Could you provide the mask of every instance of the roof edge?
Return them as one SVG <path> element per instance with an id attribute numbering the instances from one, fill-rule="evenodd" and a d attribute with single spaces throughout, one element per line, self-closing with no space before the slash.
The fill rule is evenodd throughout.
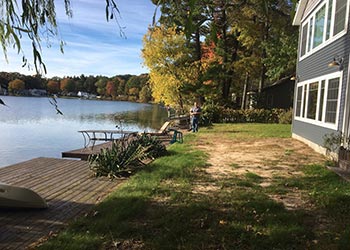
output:
<path id="1" fill-rule="evenodd" d="M 299 26 L 301 24 L 301 20 L 303 16 L 304 10 L 305 12 L 306 5 L 308 1 L 306 0 L 300 0 L 298 3 L 295 15 L 293 21 L 292 25 L 293 24 L 295 26 Z"/>

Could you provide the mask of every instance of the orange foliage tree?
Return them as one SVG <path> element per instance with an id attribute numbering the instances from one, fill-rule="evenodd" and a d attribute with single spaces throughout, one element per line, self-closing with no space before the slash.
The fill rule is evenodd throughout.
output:
<path id="1" fill-rule="evenodd" d="M 117 95 L 117 89 L 116 84 L 112 81 L 108 81 L 106 85 L 106 94 L 107 96 L 111 96 L 114 100 Z"/>
<path id="2" fill-rule="evenodd" d="M 56 94 L 57 93 L 60 91 L 60 83 L 56 81 L 52 80 L 49 80 L 47 84 L 47 91 L 50 93 Z"/>
<path id="3" fill-rule="evenodd" d="M 65 78 L 60 81 L 60 88 L 62 91 L 71 92 L 75 91 L 75 84 L 73 79 L 69 78 Z"/>
<path id="4" fill-rule="evenodd" d="M 15 79 L 15 80 L 9 82 L 9 83 L 8 87 L 10 92 L 17 92 L 25 89 L 25 83 L 24 81 L 19 79 Z"/>

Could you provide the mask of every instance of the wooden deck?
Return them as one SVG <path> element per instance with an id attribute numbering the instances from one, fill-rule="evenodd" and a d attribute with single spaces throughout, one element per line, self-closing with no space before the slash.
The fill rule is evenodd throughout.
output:
<path id="1" fill-rule="evenodd" d="M 37 192 L 47 201 L 49 208 L 41 210 L 24 210 L 0 209 L 0 249 L 27 249 L 32 244 L 51 233 L 59 230 L 66 225 L 69 220 L 78 215 L 87 212 L 92 209 L 93 205 L 103 199 L 120 184 L 120 181 L 112 181 L 102 178 L 94 178 L 89 170 L 88 163 L 84 161 L 62 159 L 44 158 L 38 158 L 3 168 L 0 168 L 0 181 L 6 183 L 29 188 Z"/>
<path id="2" fill-rule="evenodd" d="M 100 153 L 101 149 L 104 148 L 111 148 L 112 144 L 112 142 L 110 141 L 105 143 L 99 144 L 97 144 L 93 147 L 89 146 L 91 147 L 82 148 L 64 152 L 62 152 L 62 158 L 75 158 L 83 160 L 87 160 L 90 155 Z M 167 135 L 157 135 L 156 137 L 160 140 L 166 145 L 169 145 L 171 138 L 171 136 Z"/>
<path id="3" fill-rule="evenodd" d="M 105 143 L 95 145 L 94 147 L 89 146 L 91 147 L 82 148 L 64 152 L 62 152 L 62 158 L 75 158 L 79 159 L 84 160 L 86 161 L 90 155 L 100 153 L 101 149 L 106 148 L 111 148 L 112 144 L 112 142 L 110 141 Z"/>

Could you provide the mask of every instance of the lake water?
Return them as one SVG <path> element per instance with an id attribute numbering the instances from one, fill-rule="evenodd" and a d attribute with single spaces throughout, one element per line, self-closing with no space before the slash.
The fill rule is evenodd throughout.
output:
<path id="1" fill-rule="evenodd" d="M 61 158 L 61 152 L 84 147 L 84 140 L 82 135 L 76 131 L 82 130 L 97 129 L 104 129 L 108 130 L 115 129 L 121 119 L 123 130 L 138 131 L 153 131 L 159 129 L 167 116 L 166 110 L 156 105 L 143 104 L 127 102 L 90 100 L 70 99 L 57 98 L 58 109 L 64 113 L 61 115 L 57 114 L 54 106 L 49 103 L 50 98 L 22 97 L 1 96 L 0 98 L 9 106 L 0 105 L 0 167 L 31 159 L 37 157 L 50 157 Z"/>

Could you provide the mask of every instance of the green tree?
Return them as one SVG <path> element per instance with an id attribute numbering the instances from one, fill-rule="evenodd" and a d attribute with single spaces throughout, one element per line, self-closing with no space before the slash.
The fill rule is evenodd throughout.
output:
<path id="1" fill-rule="evenodd" d="M 97 93 L 102 96 L 105 96 L 106 94 L 106 86 L 109 79 L 106 77 L 100 77 L 95 84 L 95 85 L 97 88 Z"/>
<path id="2" fill-rule="evenodd" d="M 139 93 L 139 98 L 140 102 L 147 103 L 149 103 L 152 99 L 152 93 L 150 87 L 148 85 L 144 85 Z"/>
<path id="3" fill-rule="evenodd" d="M 96 81 L 96 77 L 90 75 L 90 76 L 87 77 L 83 84 L 83 88 L 86 92 L 91 93 L 97 94 L 95 93 L 97 93 L 97 89 L 95 85 Z"/>

